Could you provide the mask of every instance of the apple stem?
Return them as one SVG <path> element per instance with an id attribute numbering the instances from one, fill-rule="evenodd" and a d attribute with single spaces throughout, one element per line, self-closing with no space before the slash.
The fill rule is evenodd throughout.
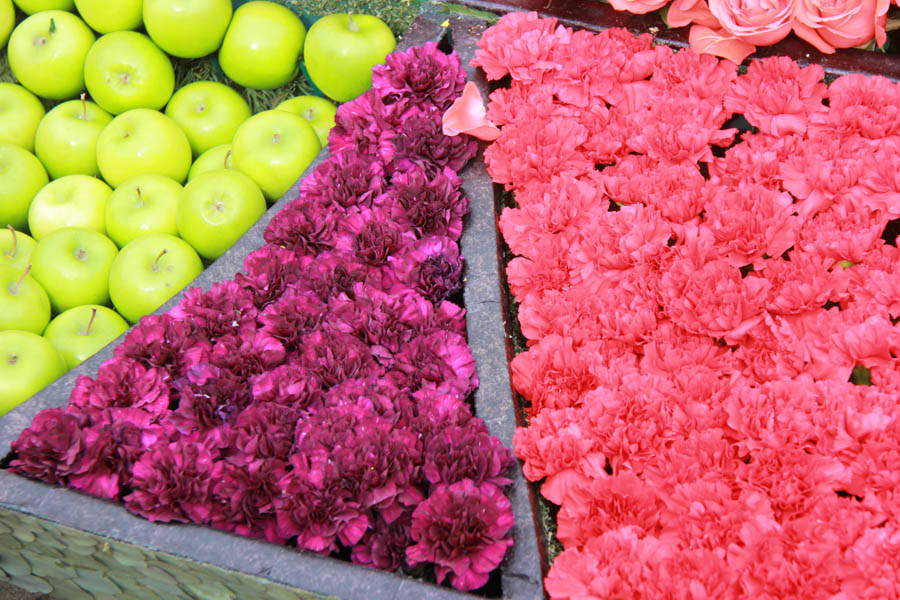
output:
<path id="1" fill-rule="evenodd" d="M 55 21 L 52 17 L 50 20 L 49 29 L 49 34 L 54 34 L 56 29 Z"/>
<path id="2" fill-rule="evenodd" d="M 82 113 L 80 117 L 83 120 L 87 120 L 86 109 L 86 93 L 82 93 L 80 96 L 81 101 L 82 105 Z"/>
<path id="3" fill-rule="evenodd" d="M 223 163 L 223 168 L 228 168 L 228 161 L 231 155 L 232 151 L 230 149 L 226 152 L 225 157 Z"/>
<path id="4" fill-rule="evenodd" d="M 138 202 L 138 208 L 139 208 L 143 207 L 143 203 L 142 194 L 140 187 L 135 187 L 136 190 Z"/>
<path id="5" fill-rule="evenodd" d="M 92 308 L 91 316 L 88 323 L 83 335 L 87 336 L 90 335 L 90 331 L 96 315 L 97 313 L 97 308 Z"/>
<path id="6" fill-rule="evenodd" d="M 20 277 L 13 287 L 9 290 L 12 295 L 17 295 L 19 288 L 24 281 L 25 278 L 29 273 L 32 267 L 33 266 L 29 263 Z"/>
<path id="7" fill-rule="evenodd" d="M 156 257 L 151 267 L 152 271 L 157 271 L 158 269 L 158 261 L 167 253 L 167 249 L 164 248 Z"/>
<path id="8" fill-rule="evenodd" d="M 348 28 L 350 31 L 357 32 L 359 31 L 359 27 L 355 22 L 352 17 L 352 13 L 348 13 Z"/>
<path id="9" fill-rule="evenodd" d="M 11 234 L 12 238 L 12 248 L 4 253 L 8 258 L 13 259 L 17 254 L 17 242 L 16 231 L 14 227 L 9 223 L 7 226 Z"/>

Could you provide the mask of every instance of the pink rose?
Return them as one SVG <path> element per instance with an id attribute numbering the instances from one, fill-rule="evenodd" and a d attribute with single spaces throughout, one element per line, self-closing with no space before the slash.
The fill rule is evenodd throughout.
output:
<path id="1" fill-rule="evenodd" d="M 696 24 L 691 27 L 689 36 L 690 47 L 696 52 L 702 54 L 709 54 L 727 59 L 738 65 L 742 63 L 744 59 L 755 51 L 755 46 L 722 29 L 715 30 L 703 25 Z"/>
<path id="2" fill-rule="evenodd" d="M 869 42 L 874 36 L 879 46 L 883 46 L 886 40 L 886 15 L 890 0 L 798 0 L 795 4 L 793 29 L 797 35 L 824 53 L 833 53 L 836 48 L 846 48 L 858 46 Z"/>
<path id="3" fill-rule="evenodd" d="M 610 0 L 610 3 L 616 11 L 624 11 L 635 14 L 644 14 L 658 10 L 667 4 L 668 0 Z"/>
<path id="4" fill-rule="evenodd" d="M 782 40 L 791 30 L 793 23 L 793 2 L 789 0 L 709 0 L 709 10 L 717 18 L 723 29 L 746 43 L 754 45 L 772 45 Z"/>

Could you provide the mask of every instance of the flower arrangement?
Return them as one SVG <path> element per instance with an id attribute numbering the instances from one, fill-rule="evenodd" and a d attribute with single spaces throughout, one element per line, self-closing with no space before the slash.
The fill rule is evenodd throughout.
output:
<path id="1" fill-rule="evenodd" d="M 514 458 L 473 414 L 466 398 L 479 383 L 465 335 L 464 311 L 448 299 L 461 288 L 463 259 L 457 245 L 468 204 L 458 172 L 476 154 L 477 143 L 441 134 L 441 115 L 462 91 L 465 73 L 456 54 L 445 55 L 431 43 L 388 56 L 386 64 L 375 69 L 371 91 L 339 108 L 330 143 L 332 153 L 301 184 L 299 196 L 274 217 L 264 233 L 266 244 L 246 257 L 244 272 L 205 291 L 191 288 L 172 311 L 143 318 L 95 376 L 79 377 L 66 407 L 43 410 L 12 445 L 11 471 L 115 501 L 151 521 L 200 523 L 231 532 L 323 554 L 341 554 L 356 563 L 388 570 L 434 570 L 437 579 L 464 591 L 483 587 L 511 545 L 512 509 L 503 493 Z"/>
<path id="2" fill-rule="evenodd" d="M 554 20 L 521 13 L 507 15 L 484 34 L 474 61 L 494 80 L 509 76 L 510 85 L 492 92 L 486 118 L 501 127 L 501 135 L 484 153 L 491 177 L 513 193 L 517 206 L 504 209 L 498 224 L 514 255 L 506 270 L 528 348 L 511 361 L 513 384 L 527 402 L 528 425 L 516 431 L 514 449 L 529 480 L 542 481 L 541 494 L 559 506 L 556 535 L 563 545 L 544 583 L 551 599 L 660 598 L 891 598 L 900 594 L 900 255 L 889 225 L 900 213 L 900 86 L 884 78 L 847 75 L 826 86 L 820 66 L 802 67 L 784 56 L 753 61 L 741 76 L 733 63 L 687 49 L 678 52 L 616 28 L 596 34 L 559 27 Z"/>

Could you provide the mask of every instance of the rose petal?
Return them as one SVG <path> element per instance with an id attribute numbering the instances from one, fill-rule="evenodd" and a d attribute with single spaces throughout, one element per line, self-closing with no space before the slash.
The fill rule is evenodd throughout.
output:
<path id="1" fill-rule="evenodd" d="M 486 116 L 486 109 L 482 98 L 475 84 L 470 81 L 465 84 L 463 95 L 456 99 L 449 109 L 443 114 L 443 134 L 450 136 L 455 136 L 463 133 L 487 141 L 493 141 L 500 135 L 500 131 Z"/>
<path id="2" fill-rule="evenodd" d="M 696 52 L 710 54 L 728 59 L 736 64 L 741 64 L 745 58 L 754 52 L 756 47 L 734 36 L 727 35 L 723 30 L 717 31 L 701 25 L 693 25 L 690 31 L 689 38 L 691 46 Z"/>

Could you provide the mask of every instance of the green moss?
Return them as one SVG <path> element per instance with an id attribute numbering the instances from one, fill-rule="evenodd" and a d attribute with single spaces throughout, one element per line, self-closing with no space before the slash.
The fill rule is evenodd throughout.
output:
<path id="1" fill-rule="evenodd" d="M 375 15 L 385 21 L 398 38 L 406 31 L 421 11 L 423 0 L 279 0 L 284 4 L 292 8 L 297 12 L 312 15 L 321 15 L 341 12 L 344 13 L 348 12 Z"/>

